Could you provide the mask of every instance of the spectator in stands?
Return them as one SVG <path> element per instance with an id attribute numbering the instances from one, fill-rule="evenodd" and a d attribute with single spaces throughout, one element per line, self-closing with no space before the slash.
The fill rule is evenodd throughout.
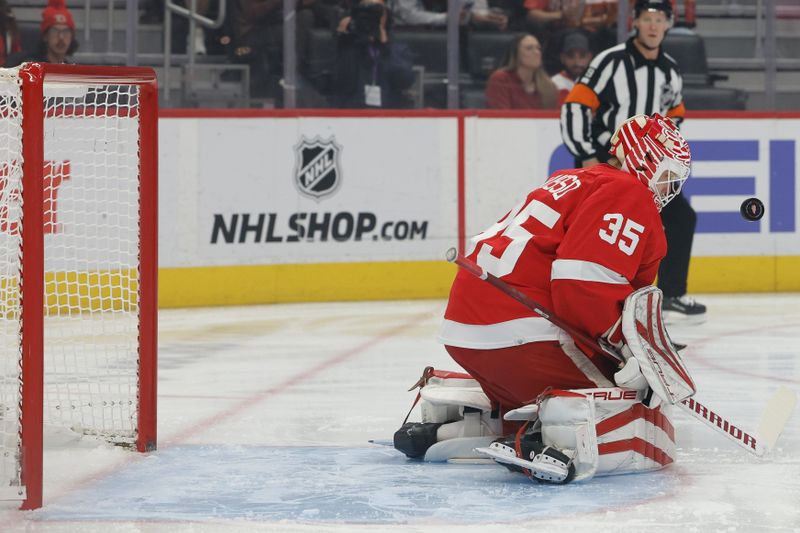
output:
<path id="1" fill-rule="evenodd" d="M 553 109 L 557 107 L 558 92 L 556 87 L 542 66 L 542 49 L 538 39 L 530 34 L 518 34 L 510 42 L 504 66 L 492 73 L 486 85 L 486 100 L 488 108 L 501 109 Z"/>
<path id="2" fill-rule="evenodd" d="M 523 5 L 525 9 L 527 30 L 538 37 L 544 45 L 548 44 L 551 38 L 563 31 L 580 27 L 585 9 L 585 0 L 524 0 Z"/>
<path id="3" fill-rule="evenodd" d="M 196 54 L 201 55 L 206 55 L 207 51 L 205 41 L 205 30 L 201 25 L 197 24 L 195 28 L 195 36 L 194 49 Z M 197 14 L 207 17 L 210 5 L 210 0 L 195 0 L 195 10 Z M 188 10 L 190 7 L 190 0 L 182 0 L 182 2 Z M 191 43 L 188 42 L 190 37 L 187 33 L 187 50 L 187 52 L 190 48 Z"/>
<path id="4" fill-rule="evenodd" d="M 142 9 L 142 13 L 139 22 L 143 24 L 157 24 L 163 22 L 164 0 L 142 0 L 139 4 Z"/>
<path id="5" fill-rule="evenodd" d="M 42 11 L 42 20 L 40 26 L 40 32 L 41 38 L 37 47 L 33 54 L 26 50 L 8 57 L 6 66 L 14 66 L 31 61 L 53 63 L 74 63 L 72 56 L 79 46 L 75 38 L 75 24 L 71 13 L 65 5 L 65 0 L 48 0 L 48 6 Z"/>
<path id="6" fill-rule="evenodd" d="M 618 4 L 617 0 L 601 0 L 593 2 L 586 2 L 583 14 L 578 26 L 583 30 L 588 33 L 590 40 L 590 46 L 593 53 L 597 53 L 617 44 L 617 32 Z"/>
<path id="7" fill-rule="evenodd" d="M 500 31 L 504 31 L 507 29 L 509 20 L 508 16 L 501 8 L 490 7 L 489 0 L 476 0 L 470 11 L 470 26 L 479 29 L 490 29 Z"/>
<path id="8" fill-rule="evenodd" d="M 362 0 L 352 8 L 351 15 L 342 18 L 337 29 L 337 57 L 333 99 L 333 106 L 348 108 L 402 108 L 411 106 L 406 91 L 413 84 L 414 76 L 408 49 L 391 39 L 391 15 L 383 0 Z"/>
<path id="9" fill-rule="evenodd" d="M 233 50 L 234 60 L 251 65 L 251 92 L 254 96 L 278 99 L 282 96 L 280 81 L 283 75 L 283 13 L 281 0 L 232 0 L 232 10 L 234 39 Z M 297 64 L 300 69 L 304 68 L 307 58 L 309 34 L 314 22 L 314 16 L 309 8 L 315 0 L 298 0 L 296 15 L 296 52 Z"/>
<path id="10" fill-rule="evenodd" d="M 548 71 L 554 72 L 559 69 L 558 47 L 552 44 L 561 41 L 566 33 L 580 29 L 589 37 L 591 51 L 595 54 L 616 44 L 617 0 L 524 0 L 524 5 L 527 10 L 527 23 L 530 32 L 539 37 L 545 50 L 544 63 Z"/>
<path id="11" fill-rule="evenodd" d="M 563 69 L 551 78 L 558 90 L 559 94 L 559 106 L 563 103 L 566 97 L 574 86 L 576 82 L 583 74 L 587 68 L 593 56 L 589 48 L 589 42 L 586 36 L 578 30 L 565 34 L 559 58 Z"/>
<path id="12" fill-rule="evenodd" d="M 427 26 L 442 27 L 447 25 L 447 0 L 433 0 L 426 4 L 421 0 L 394 0 L 390 5 L 394 24 L 398 26 Z M 488 24 L 496 27 L 503 24 L 500 17 L 489 17 L 489 11 L 488 0 L 477 0 L 483 2 L 485 6 L 485 12 L 478 16 L 478 22 Z M 464 1 L 459 13 L 460 23 L 463 27 L 468 23 L 472 14 L 472 2 Z"/>
<path id="13" fill-rule="evenodd" d="M 5 65 L 7 58 L 10 54 L 19 53 L 22 51 L 21 42 L 21 35 L 16 22 L 16 18 L 6 0 L 0 0 L 0 65 Z"/>
<path id="14" fill-rule="evenodd" d="M 314 13 L 315 27 L 328 29 L 334 32 L 337 27 L 339 22 L 349 11 L 351 2 L 348 0 L 315 0 L 311 7 Z"/>
<path id="15" fill-rule="evenodd" d="M 421 0 L 394 0 L 392 3 L 392 13 L 394 23 L 398 26 L 429 26 L 442 27 L 446 25 L 447 21 L 446 5 L 442 6 L 443 10 L 427 9 Z"/>
<path id="16" fill-rule="evenodd" d="M 696 0 L 683 0 L 683 4 L 684 8 L 681 16 L 678 16 L 678 11 L 677 0 L 671 0 L 673 12 L 675 15 L 675 27 L 681 27 L 694 28 L 696 25 Z"/>
<path id="17" fill-rule="evenodd" d="M 171 44 L 173 53 L 185 53 L 190 49 L 188 17 L 172 15 L 172 37 Z M 139 5 L 143 10 L 140 19 L 141 24 L 160 24 L 164 19 L 164 0 L 140 0 Z M 207 54 L 206 41 L 206 33 L 204 27 L 196 24 L 194 49 L 196 54 L 203 55 Z M 199 15 L 209 18 L 210 6 L 210 0 L 195 0 L 195 12 Z M 187 9 L 190 9 L 190 0 L 177 0 L 177 4 Z"/>
<path id="18" fill-rule="evenodd" d="M 426 2 L 422 0 L 394 0 L 392 10 L 395 25 L 400 26 L 421 26 L 444 27 L 447 22 L 447 0 L 430 0 Z M 508 27 L 508 16 L 500 10 L 490 8 L 488 0 L 471 0 L 463 3 L 460 13 L 460 25 L 482 29 L 492 29 L 503 31 Z"/>

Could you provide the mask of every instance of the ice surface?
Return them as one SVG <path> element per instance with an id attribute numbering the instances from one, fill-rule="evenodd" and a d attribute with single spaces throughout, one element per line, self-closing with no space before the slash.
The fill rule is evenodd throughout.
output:
<path id="1" fill-rule="evenodd" d="M 410 461 L 392 449 L 383 447 L 301 447 L 203 446 L 174 447 L 159 454 L 156 460 L 146 461 L 112 475 L 49 506 L 37 515 L 36 520 L 169 520 L 240 519 L 258 521 L 300 520 L 310 522 L 364 524 L 418 524 L 436 520 L 457 524 L 493 523 L 501 513 L 521 521 L 573 512 L 577 502 L 585 502 L 584 511 L 598 511 L 664 496 L 679 488 L 679 475 L 669 470 L 646 476 L 605 477 L 572 486 L 548 486 L 533 484 L 525 478 L 493 465 L 446 464 Z M 113 493 L 111 500 L 103 497 Z"/>
<path id="2" fill-rule="evenodd" d="M 45 461 L 45 506 L 38 512 L 18 512 L 12 504 L 0 503 L 0 532 L 50 532 L 405 531 L 702 531 L 800 531 L 800 415 L 794 413 L 773 454 L 763 459 L 755 458 L 687 416 L 677 414 L 678 464 L 657 473 L 603 478 L 561 487 L 533 484 L 503 468 L 486 465 L 435 465 L 409 461 L 389 448 L 367 444 L 369 439 L 387 439 L 399 426 L 415 395 L 407 391 L 426 365 L 458 370 L 434 339 L 445 302 L 438 301 L 304 304 L 164 311 L 160 315 L 159 450 L 145 457 L 61 432 L 49 433 Z M 767 399 L 781 384 L 800 391 L 800 295 L 718 295 L 698 298 L 709 307 L 709 320 L 701 326 L 672 326 L 672 338 L 690 345 L 683 354 L 704 401 L 747 429 L 754 429 Z"/>

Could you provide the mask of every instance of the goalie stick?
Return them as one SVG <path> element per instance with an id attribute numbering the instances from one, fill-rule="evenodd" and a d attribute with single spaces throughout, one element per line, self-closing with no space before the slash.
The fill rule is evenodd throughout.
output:
<path id="1" fill-rule="evenodd" d="M 713 409 L 691 397 L 677 404 L 682 410 L 751 453 L 760 457 L 773 448 L 795 407 L 797 400 L 796 394 L 782 385 L 767 404 L 756 432 L 746 432 Z M 455 248 L 450 248 L 446 254 L 447 261 L 457 265 L 471 274 L 487 282 L 524 305 L 566 332 L 576 340 L 596 348 L 607 357 L 619 364 L 623 363 L 623 359 L 607 346 L 574 327 L 555 315 L 525 294 L 488 272 L 477 264 L 459 254 Z"/>

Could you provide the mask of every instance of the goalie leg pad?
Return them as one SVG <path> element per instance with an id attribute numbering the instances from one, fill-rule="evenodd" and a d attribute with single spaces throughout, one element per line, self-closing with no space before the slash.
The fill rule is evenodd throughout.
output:
<path id="1" fill-rule="evenodd" d="M 655 408 L 651 408 L 638 401 L 625 405 L 625 403 L 602 400 L 595 402 L 598 421 L 596 427 L 599 461 L 597 475 L 608 475 L 650 471 L 664 468 L 673 462 L 676 456 L 674 427 L 671 420 L 672 406 L 663 403 Z"/>
<path id="2" fill-rule="evenodd" d="M 395 433 L 394 442 L 395 448 L 412 458 L 423 457 L 425 461 L 444 461 L 452 459 L 471 459 L 483 457 L 473 449 L 480 446 L 486 446 L 500 435 L 502 422 L 497 414 L 492 414 L 490 401 L 476 381 L 467 375 L 449 372 L 432 371 L 420 386 L 420 410 L 422 422 L 406 423 Z"/>
<path id="3" fill-rule="evenodd" d="M 539 422 L 543 443 L 572 454 L 576 480 L 589 479 L 595 475 L 598 465 L 597 440 L 595 432 L 595 407 L 593 397 L 583 394 L 583 390 L 568 391 L 552 390 L 539 404 Z"/>
<path id="4" fill-rule="evenodd" d="M 576 479 L 587 479 L 594 475 L 607 475 L 649 471 L 663 468 L 675 460 L 675 436 L 670 417 L 671 407 L 663 404 L 655 408 L 646 407 L 642 402 L 644 391 L 616 388 L 599 388 L 568 391 L 554 391 L 541 402 L 539 410 L 543 443 L 564 450 L 575 450 Z"/>

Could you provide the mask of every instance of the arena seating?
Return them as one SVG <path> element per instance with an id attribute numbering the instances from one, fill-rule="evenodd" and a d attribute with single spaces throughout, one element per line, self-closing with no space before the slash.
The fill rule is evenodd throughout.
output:
<path id="1" fill-rule="evenodd" d="M 763 42 L 764 21 L 760 19 L 759 3 L 742 0 L 707 0 L 697 5 L 697 25 L 694 32 L 685 28 L 674 28 L 668 35 L 664 47 L 678 62 L 683 72 L 687 105 L 690 109 L 761 109 L 765 104 Z M 120 64 L 125 61 L 125 0 L 105 0 L 101 3 L 78 0 L 66 0 L 77 22 L 80 47 L 75 57 L 77 63 Z M 447 35 L 443 28 L 428 30 L 397 28 L 393 31 L 397 40 L 408 45 L 412 53 L 418 82 L 415 86 L 417 106 L 444 107 L 446 103 Z M 800 8 L 796 0 L 775 0 L 776 34 L 777 99 L 774 105 L 779 109 L 796 109 L 800 99 Z M 472 31 L 463 35 L 460 48 L 461 64 L 459 82 L 463 105 L 481 106 L 483 87 L 489 74 L 501 65 L 511 33 Z M 203 65 L 193 77 L 201 91 L 183 92 L 180 83 L 189 57 L 173 42 L 172 66 L 170 73 L 172 105 L 182 105 L 180 98 L 192 96 L 191 105 L 219 105 L 211 101 L 204 103 L 201 93 L 217 97 L 229 93 L 226 105 L 241 105 L 242 83 L 226 81 L 230 74 L 224 67 L 229 58 L 216 48 L 209 47 L 209 55 L 196 57 L 195 62 Z M 308 69 L 301 73 L 323 92 L 330 84 L 335 66 L 335 48 L 331 29 L 316 29 L 312 31 Z M 139 64 L 155 66 L 161 78 L 163 73 L 163 26 L 159 23 L 150 21 L 139 26 Z M 9 0 L 21 28 L 26 49 L 36 46 L 41 10 L 48 0 Z M 218 66 L 215 79 L 203 80 L 204 73 L 211 68 L 208 64 Z M 114 3 L 113 21 L 109 26 L 108 2 Z M 186 40 L 177 30 L 172 37 Z"/>
<path id="2" fill-rule="evenodd" d="M 746 109 L 747 94 L 739 89 L 714 87 L 714 82 L 726 79 L 726 77 L 711 73 L 708 66 L 704 41 L 700 36 L 691 30 L 679 29 L 669 32 L 664 42 L 664 51 L 674 58 L 678 64 L 682 74 L 684 82 L 683 96 L 687 109 L 722 110 L 742 110 Z"/>

